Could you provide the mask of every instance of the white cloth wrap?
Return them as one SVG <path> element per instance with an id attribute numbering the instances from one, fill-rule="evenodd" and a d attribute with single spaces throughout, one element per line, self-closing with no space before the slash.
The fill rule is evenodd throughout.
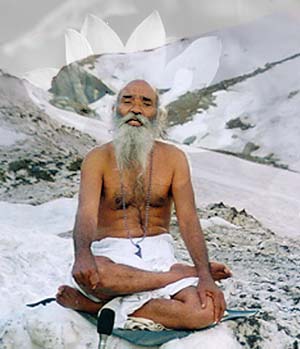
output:
<path id="1" fill-rule="evenodd" d="M 159 235 L 147 237 L 140 243 L 142 251 L 142 258 L 138 257 L 135 253 L 137 249 L 128 238 L 114 238 L 108 237 L 98 241 L 94 241 L 91 246 L 92 253 L 96 256 L 104 256 L 119 264 L 123 264 L 148 271 L 161 272 L 169 271 L 172 265 L 179 262 L 175 259 L 174 250 L 174 240 L 170 234 L 165 233 Z M 127 296 L 119 297 L 119 304 L 116 313 L 114 328 L 123 328 L 128 316 L 141 307 L 150 300 L 159 298 L 170 299 L 172 295 L 176 294 L 181 290 L 190 286 L 196 286 L 198 282 L 198 278 L 194 277 L 190 277 L 179 280 L 164 287 L 156 290 L 135 293 Z M 73 284 L 84 294 L 94 301 L 100 301 L 90 295 L 86 295 L 73 279 Z M 139 242 L 142 238 L 133 238 L 133 242 Z"/>

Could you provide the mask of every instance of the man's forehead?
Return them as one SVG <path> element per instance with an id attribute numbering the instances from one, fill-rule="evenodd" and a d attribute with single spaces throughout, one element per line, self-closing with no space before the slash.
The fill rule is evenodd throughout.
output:
<path id="1" fill-rule="evenodd" d="M 153 100 L 157 99 L 156 98 L 156 93 L 154 89 L 146 82 L 142 81 L 138 81 L 136 82 L 132 82 L 127 85 L 120 91 L 119 95 L 120 97 L 127 96 L 141 96 L 149 98 Z"/>

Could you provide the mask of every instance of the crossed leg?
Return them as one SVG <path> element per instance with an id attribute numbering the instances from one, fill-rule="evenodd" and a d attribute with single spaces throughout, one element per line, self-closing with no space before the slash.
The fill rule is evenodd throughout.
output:
<path id="1" fill-rule="evenodd" d="M 207 306 L 203 310 L 195 287 L 187 287 L 179 292 L 170 299 L 154 299 L 150 301 L 131 315 L 137 317 L 141 317 L 153 320 L 154 322 L 159 323 L 168 328 L 175 329 L 187 329 L 191 330 L 203 328 L 211 325 L 214 321 L 214 308 L 212 299 L 208 296 Z"/>
<path id="2" fill-rule="evenodd" d="M 56 297 L 57 302 L 62 306 L 76 310 L 80 310 L 87 311 L 92 313 L 96 313 L 100 308 L 99 303 L 89 302 L 91 301 L 76 289 L 66 285 L 63 285 L 59 287 Z M 211 262 L 210 264 L 210 268 L 212 276 L 215 281 L 225 279 L 231 276 L 231 272 L 227 266 L 221 263 Z M 87 294 L 91 294 L 100 299 L 105 300 L 100 305 L 113 298 L 112 296 L 108 296 L 100 293 L 94 294 L 95 290 L 86 289 L 85 291 Z M 195 277 L 197 274 L 195 268 L 190 266 L 188 267 L 183 265 L 177 264 L 176 267 L 178 269 L 189 269 L 195 272 Z M 96 258 L 101 258 L 100 256 Z"/>
<path id="3" fill-rule="evenodd" d="M 179 292 L 171 299 L 159 299 L 151 300 L 138 310 L 132 314 L 134 316 L 147 318 L 159 323 L 168 328 L 192 329 L 206 327 L 214 321 L 213 306 L 212 300 L 208 296 L 208 303 L 205 309 L 201 308 L 199 297 L 194 287 L 189 287 Z M 62 306 L 76 310 L 86 311 L 92 313 L 96 313 L 100 310 L 104 303 L 114 297 L 95 293 L 97 290 L 84 289 L 87 294 L 91 294 L 101 299 L 107 299 L 101 303 L 97 303 L 92 301 L 81 293 L 76 289 L 69 286 L 63 285 L 58 290 L 56 297 L 57 302 Z M 231 276 L 230 270 L 223 264 L 211 261 L 210 266 L 212 277 L 216 280 L 227 278 Z M 176 268 L 185 271 L 188 267 L 188 273 L 197 275 L 196 271 L 194 267 L 177 264 Z"/>
<path id="4" fill-rule="evenodd" d="M 208 297 L 207 307 L 203 309 L 201 306 L 198 294 L 195 287 L 189 287 L 182 290 L 172 297 L 172 299 L 155 299 L 151 300 L 133 313 L 132 316 L 150 319 L 157 323 L 161 324 L 168 328 L 177 329 L 188 329 L 192 330 L 206 327 L 214 322 L 214 310 L 213 303 L 210 297 Z M 103 305 L 103 303 L 96 303 L 87 298 L 78 291 L 68 286 L 62 286 L 59 290 L 57 296 L 57 302 L 63 306 L 77 310 L 86 311 L 92 313 L 97 313 Z"/>

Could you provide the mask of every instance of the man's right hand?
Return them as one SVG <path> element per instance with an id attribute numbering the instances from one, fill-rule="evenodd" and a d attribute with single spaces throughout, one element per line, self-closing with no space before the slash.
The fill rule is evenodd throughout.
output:
<path id="1" fill-rule="evenodd" d="M 99 278 L 97 267 L 95 262 L 94 257 L 91 253 L 84 253 L 86 254 L 81 254 L 76 257 L 73 267 L 72 271 L 72 275 L 79 286 L 80 286 L 94 290 L 95 290 L 100 281 Z"/>

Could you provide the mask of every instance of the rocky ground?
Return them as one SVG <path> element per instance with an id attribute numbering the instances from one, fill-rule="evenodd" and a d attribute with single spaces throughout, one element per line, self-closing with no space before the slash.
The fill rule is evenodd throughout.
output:
<path id="1" fill-rule="evenodd" d="M 299 347 L 300 341 L 300 276 L 299 272 L 300 258 L 300 241 L 280 238 L 271 231 L 262 226 L 256 219 L 243 210 L 239 212 L 233 207 L 226 206 L 222 203 L 208 205 L 207 207 L 198 210 L 200 219 L 212 219 L 217 223 L 210 226 L 203 225 L 206 239 L 211 259 L 221 261 L 227 264 L 233 270 L 233 277 L 223 282 L 223 287 L 229 308 L 254 308 L 259 309 L 259 315 L 245 320 L 230 322 L 230 326 L 241 344 L 246 348 L 278 348 L 295 349 Z M 191 260 L 178 233 L 178 227 L 174 217 L 172 230 L 178 246 L 178 257 L 186 261 Z M 219 217 L 234 225 L 218 224 Z"/>
<path id="2" fill-rule="evenodd" d="M 0 200 L 34 204 L 39 204 L 62 196 L 71 197 L 78 191 L 80 165 L 84 156 L 96 143 L 91 137 L 67 126 L 60 126 L 41 110 L 36 107 L 24 93 L 24 88 L 18 79 L 6 79 L 6 90 L 2 88 L 1 80 L 6 77 L 0 75 L 0 128 L 3 132 L 12 134 L 12 140 L 5 144 L 0 141 Z"/>
<path id="3" fill-rule="evenodd" d="M 93 147 L 95 143 L 89 136 L 82 134 L 73 128 L 64 126 L 60 127 L 54 123 L 49 121 L 42 112 L 34 110 L 23 110 L 17 107 L 13 108 L 8 108 L 0 107 L 0 125 L 6 128 L 22 134 L 24 138 L 11 145 L 0 148 L 0 199 L 5 201 L 35 204 L 39 204 L 62 196 L 71 197 L 77 192 L 78 188 L 80 173 L 79 172 L 82 160 L 87 151 Z"/>

